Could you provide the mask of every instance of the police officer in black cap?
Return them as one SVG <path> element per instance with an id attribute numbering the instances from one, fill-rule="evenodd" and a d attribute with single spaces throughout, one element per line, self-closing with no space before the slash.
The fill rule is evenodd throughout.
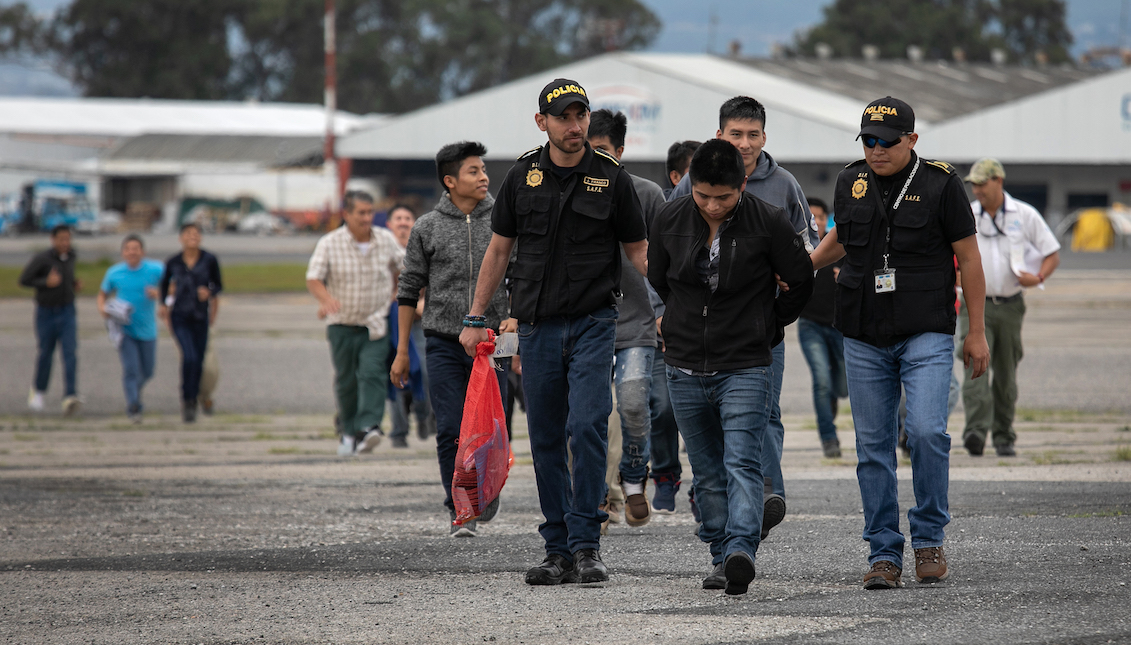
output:
<path id="1" fill-rule="evenodd" d="M 598 508 L 604 498 L 608 418 L 612 411 L 611 380 L 617 313 L 614 296 L 619 290 L 621 245 L 636 271 L 646 275 L 647 240 L 640 205 L 631 178 L 613 157 L 588 146 L 589 108 L 587 93 L 577 81 L 557 78 L 542 90 L 535 121 L 550 141 L 522 155 L 502 182 L 492 215 L 493 236 L 482 263 L 474 299 L 460 340 L 470 355 L 486 336 L 481 317 L 505 272 L 517 241 L 517 254 L 508 276 L 511 280 L 511 316 L 518 319 L 530 440 L 542 513 L 547 520 L 538 528 L 546 543 L 544 562 L 526 572 L 526 583 L 534 585 L 607 581 L 607 571 L 599 555 L 600 529 L 608 514 Z M 569 469 L 567 445 L 572 456 L 572 474 Z"/>
<path id="2" fill-rule="evenodd" d="M 932 583 L 947 578 L 947 563 L 943 553 L 944 527 L 949 522 L 948 499 L 950 437 L 946 434 L 948 391 L 953 369 L 953 337 L 956 321 L 954 256 L 958 261 L 972 329 L 963 346 L 963 360 L 977 378 L 987 370 L 988 352 L 983 323 L 985 286 L 973 217 L 961 178 L 949 164 L 920 158 L 913 150 L 918 138 L 911 106 L 890 96 L 871 102 L 863 113 L 860 134 L 865 158 L 848 165 L 838 176 L 834 194 L 836 225 L 812 254 L 814 269 L 846 257 L 838 278 L 833 325 L 843 333 L 846 366 L 858 456 L 858 478 L 865 514 L 864 539 L 870 543 L 869 571 L 863 579 L 866 590 L 902 587 L 904 537 L 900 531 L 896 476 L 897 416 L 901 387 L 907 392 L 906 429 L 911 455 L 916 506 L 908 512 L 918 583 Z"/>

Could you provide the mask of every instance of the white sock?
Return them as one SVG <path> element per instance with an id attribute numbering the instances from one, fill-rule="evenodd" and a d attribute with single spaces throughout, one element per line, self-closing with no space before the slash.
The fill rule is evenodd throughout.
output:
<path id="1" fill-rule="evenodd" d="M 636 483 L 622 482 L 622 488 L 626 497 L 630 495 L 643 494 L 644 492 L 644 482 Z"/>

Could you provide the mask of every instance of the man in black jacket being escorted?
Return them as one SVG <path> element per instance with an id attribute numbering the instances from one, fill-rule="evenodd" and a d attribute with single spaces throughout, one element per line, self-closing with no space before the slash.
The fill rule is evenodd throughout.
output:
<path id="1" fill-rule="evenodd" d="M 695 498 L 701 513 L 700 539 L 710 544 L 713 570 L 703 581 L 703 589 L 725 589 L 728 594 L 744 594 L 755 575 L 754 559 L 760 540 L 763 505 L 762 444 L 772 404 L 772 347 L 784 339 L 784 327 L 796 319 L 812 293 L 813 274 L 804 242 L 782 210 L 744 192 L 746 179 L 742 154 L 726 140 L 711 140 L 699 147 L 690 164 L 691 194 L 668 203 L 658 216 L 649 236 L 648 277 L 667 307 L 662 324 L 670 399 L 696 477 Z M 776 298 L 775 273 L 790 287 Z"/>

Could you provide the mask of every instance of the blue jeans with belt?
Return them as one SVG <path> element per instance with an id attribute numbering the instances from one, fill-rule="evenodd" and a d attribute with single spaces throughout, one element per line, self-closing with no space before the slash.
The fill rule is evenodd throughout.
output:
<path id="1" fill-rule="evenodd" d="M 763 513 L 764 465 L 766 460 L 767 426 L 771 411 L 773 370 L 771 366 L 722 371 L 710 376 L 692 376 L 668 365 L 667 376 L 672 406 L 687 448 L 688 459 L 695 474 L 695 501 L 703 518 L 698 533 L 701 540 L 709 544 L 713 564 L 722 563 L 727 555 L 742 551 L 754 558 L 759 544 Z"/>
<path id="2" fill-rule="evenodd" d="M 76 394 L 77 353 L 77 325 L 74 303 L 68 305 L 53 307 L 36 306 L 36 330 L 38 342 L 38 354 L 35 377 L 35 389 L 39 392 L 45 392 L 49 385 L 54 352 L 56 345 L 61 345 L 64 371 L 65 396 L 72 396 Z"/>
<path id="3" fill-rule="evenodd" d="M 900 386 L 906 391 L 908 411 L 905 428 L 911 453 L 912 480 L 916 504 L 908 513 L 913 549 L 942 546 L 945 535 L 944 528 L 949 521 L 948 502 L 950 437 L 947 433 L 947 402 L 953 367 L 953 336 L 941 333 L 921 333 L 888 347 L 878 347 L 846 337 L 844 343 L 849 392 L 856 435 L 857 473 L 865 517 L 863 537 L 870 545 L 869 564 L 885 559 L 902 568 L 905 539 L 900 530 L 896 471 Z"/>
<path id="4" fill-rule="evenodd" d="M 604 499 L 607 452 L 608 418 L 612 410 L 612 376 L 617 313 L 615 308 L 607 307 L 582 316 L 546 318 L 535 323 L 520 322 L 519 333 L 530 440 L 540 504 L 545 521 L 539 528 L 547 554 L 559 554 L 569 559 L 578 549 L 599 548 L 600 526 L 609 516 L 598 508 Z M 569 466 L 567 446 L 572 457 L 572 473 Z"/>

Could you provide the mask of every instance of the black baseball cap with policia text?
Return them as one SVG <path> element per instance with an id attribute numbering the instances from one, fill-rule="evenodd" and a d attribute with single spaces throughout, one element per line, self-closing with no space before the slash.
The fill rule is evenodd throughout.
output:
<path id="1" fill-rule="evenodd" d="M 888 141 L 896 141 L 905 133 L 914 132 L 915 124 L 915 116 L 911 107 L 903 101 L 888 96 L 872 102 L 865 108 L 861 120 L 861 129 L 857 138 L 862 136 L 869 135 Z"/>
<path id="2" fill-rule="evenodd" d="M 539 113 L 560 116 L 568 106 L 574 103 L 582 103 L 588 111 L 589 105 L 586 91 L 575 81 L 569 79 L 559 78 L 546 85 L 539 97 Z"/>

